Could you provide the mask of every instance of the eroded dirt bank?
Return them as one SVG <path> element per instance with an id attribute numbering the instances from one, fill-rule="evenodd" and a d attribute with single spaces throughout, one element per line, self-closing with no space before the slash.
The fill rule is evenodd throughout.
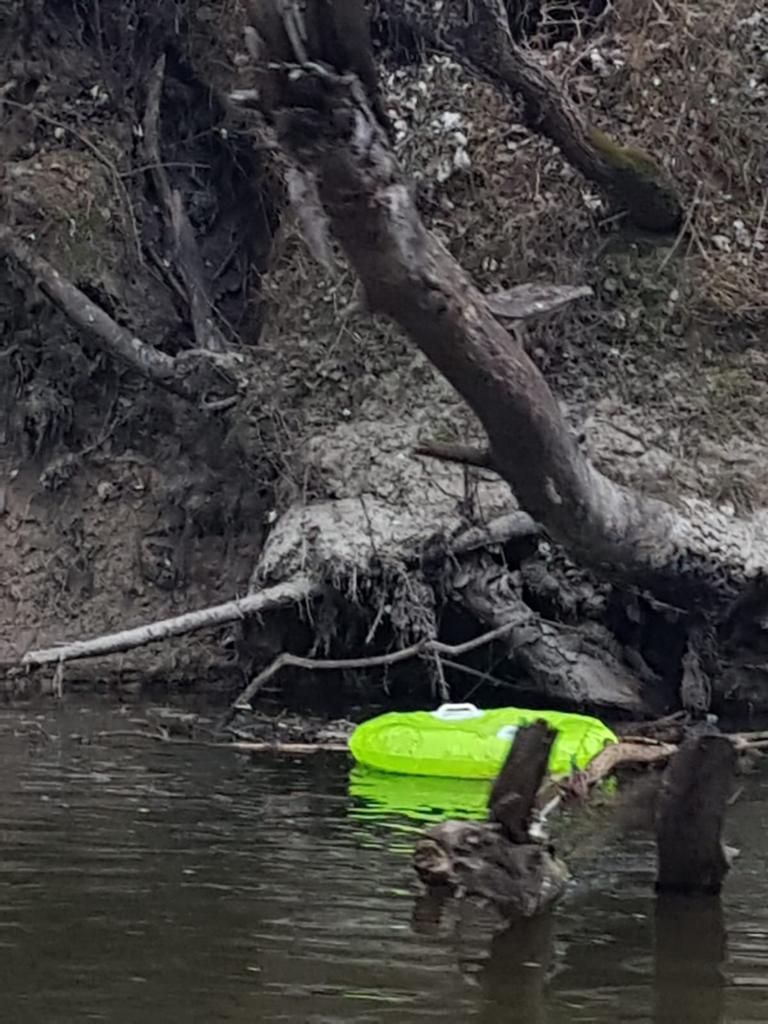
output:
<path id="1" fill-rule="evenodd" d="M 175 357 L 195 348 L 194 316 L 168 238 L 163 204 L 146 146 L 149 75 L 166 54 L 158 134 L 170 188 L 179 192 L 200 249 L 217 329 L 239 357 L 235 395 L 228 379 L 206 381 L 197 404 L 170 394 L 100 351 L 36 290 L 27 272 L 7 259 L 0 276 L 2 431 L 0 450 L 0 663 L 11 664 L 32 646 L 106 632 L 227 599 L 245 591 L 269 530 L 296 503 L 365 498 L 401 517 L 432 502 L 443 534 L 503 511 L 506 492 L 488 473 L 432 464 L 410 454 L 419 438 L 472 441 L 478 429 L 462 404 L 394 329 L 356 312 L 350 272 L 330 276 L 308 254 L 270 158 L 223 99 L 243 78 L 242 10 L 234 3 L 218 14 L 195 2 L 153 7 L 79 3 L 49 3 L 5 16 L 2 59 L 3 220 L 116 320 L 161 351 Z M 382 32 L 382 81 L 401 159 L 416 176 L 424 216 L 486 291 L 531 280 L 591 285 L 595 295 L 527 328 L 530 346 L 599 467 L 615 478 L 671 499 L 699 496 L 735 514 L 768 505 L 765 329 L 765 83 L 758 59 L 768 30 L 765 14 L 742 0 L 720 29 L 674 2 L 652 19 L 621 3 L 589 37 L 542 19 L 531 44 L 602 125 L 659 156 L 678 181 L 690 212 L 686 235 L 660 242 L 622 231 L 603 200 L 545 143 L 514 123 L 512 102 L 442 55 L 420 59 Z M 453 640 L 480 628 L 466 612 L 440 600 L 440 560 L 431 560 L 424 579 L 370 587 L 321 615 L 248 625 L 243 646 L 238 626 L 68 669 L 68 677 L 237 678 L 281 649 L 378 650 L 436 631 Z M 660 693 L 673 700 L 683 653 L 674 612 L 627 610 L 627 602 L 537 542 L 503 551 L 536 615 L 566 626 L 587 625 L 587 639 L 639 680 L 661 678 Z M 719 697 L 764 704 L 762 660 L 745 656 L 743 672 L 719 685 Z M 518 663 L 511 676 L 528 693 L 558 698 Z M 505 651 L 496 646 L 473 664 L 505 676 Z"/>

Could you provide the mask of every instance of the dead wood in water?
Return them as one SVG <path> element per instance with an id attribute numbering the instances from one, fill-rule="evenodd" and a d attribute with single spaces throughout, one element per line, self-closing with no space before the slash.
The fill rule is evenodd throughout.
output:
<path id="1" fill-rule="evenodd" d="M 519 844 L 527 842 L 537 794 L 545 777 L 549 756 L 556 733 L 541 720 L 528 727 L 520 730 L 500 771 L 494 782 L 489 799 L 489 819 L 500 824 L 509 841 Z"/>
<path id="2" fill-rule="evenodd" d="M 656 888 L 660 893 L 699 894 L 711 895 L 719 893 L 730 865 L 729 857 L 723 846 L 721 836 L 725 811 L 732 787 L 736 761 L 736 752 L 733 742 L 726 736 L 713 734 L 692 736 L 685 740 L 667 768 L 659 800 L 657 827 L 658 868 Z"/>
<path id="3" fill-rule="evenodd" d="M 548 846 L 530 839 L 529 828 L 535 809 L 535 799 L 542 782 L 555 732 L 542 721 L 518 730 L 489 798 L 489 822 L 446 821 L 430 828 L 418 842 L 412 856 L 417 875 L 429 890 L 458 893 L 488 901 L 505 917 L 530 917 L 547 909 L 563 894 L 568 875 L 566 867 Z"/>

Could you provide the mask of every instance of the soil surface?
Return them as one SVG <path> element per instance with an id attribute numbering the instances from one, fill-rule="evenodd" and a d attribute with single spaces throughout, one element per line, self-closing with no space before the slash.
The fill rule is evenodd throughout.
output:
<path id="1" fill-rule="evenodd" d="M 162 5 L 77 1 L 0 9 L 0 112 L 3 221 L 130 331 L 172 356 L 195 346 L 190 313 L 142 140 L 147 77 L 162 52 L 167 56 L 160 122 L 161 151 L 171 186 L 180 193 L 200 249 L 217 324 L 243 358 L 246 385 L 234 405 L 200 409 L 138 377 L 79 334 L 10 260 L 0 266 L 0 664 L 11 665 L 31 647 L 113 631 L 243 594 L 271 525 L 293 504 L 375 493 L 399 509 L 417 503 L 425 483 L 416 471 L 394 474 L 387 459 L 408 458 L 414 434 L 435 440 L 478 440 L 478 430 L 466 408 L 396 330 L 357 311 L 352 274 L 341 265 L 333 275 L 313 259 L 285 202 L 278 168 L 225 96 L 247 80 L 243 9 L 234 1 L 215 11 L 198 0 Z M 621 0 L 588 31 L 578 4 L 566 19 L 545 2 L 529 44 L 600 127 L 657 156 L 681 187 L 689 217 L 680 237 L 660 240 L 633 234 L 552 147 L 523 128 L 516 105 L 445 55 L 414 54 L 397 34 L 378 32 L 381 78 L 399 156 L 414 177 L 425 219 L 488 292 L 528 281 L 591 285 L 594 295 L 526 328 L 528 343 L 597 464 L 613 477 L 671 499 L 695 495 L 738 515 L 768 504 L 767 220 L 768 154 L 765 144 L 767 15 L 755 0 L 737 0 L 714 13 L 704 2 L 643 7 Z M 73 678 L 240 678 L 242 666 L 234 627 L 68 670 Z M 475 487 L 472 472 L 454 468 L 448 490 L 458 509 Z M 377 460 L 387 471 L 371 482 Z"/>

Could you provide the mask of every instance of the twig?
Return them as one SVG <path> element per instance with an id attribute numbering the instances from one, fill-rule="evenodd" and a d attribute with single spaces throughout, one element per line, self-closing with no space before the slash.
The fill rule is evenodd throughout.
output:
<path id="1" fill-rule="evenodd" d="M 169 745 L 186 746 L 232 750 L 247 753 L 272 752 L 293 755 L 323 752 L 347 752 L 347 744 L 330 742 L 307 743 L 254 741 L 233 740 L 220 742 L 208 740 L 198 740 L 186 737 L 173 737 L 163 734 L 133 730 L 115 730 L 113 731 L 101 731 L 92 735 L 95 739 L 143 739 Z"/>
<path id="2" fill-rule="evenodd" d="M 129 650 L 172 637 L 242 619 L 268 610 L 293 604 L 319 591 L 320 585 L 306 576 L 298 575 L 287 581 L 232 601 L 101 637 L 48 648 L 33 650 L 24 655 L 21 662 L 22 666 L 36 666 L 110 654 Z"/>
<path id="3" fill-rule="evenodd" d="M 489 449 L 470 446 L 457 443 L 446 443 L 434 441 L 425 441 L 415 446 L 413 450 L 414 454 L 430 457 L 439 460 L 472 466 L 497 472 L 494 466 L 492 455 Z"/>
<path id="4" fill-rule="evenodd" d="M 250 710 L 250 702 L 267 681 L 286 666 L 315 670 L 329 670 L 338 671 L 388 666 L 428 653 L 458 657 L 487 644 L 505 635 L 514 627 L 515 623 L 508 623 L 459 645 L 450 645 L 434 639 L 422 640 L 407 647 L 381 655 L 348 659 L 317 659 L 299 656 L 284 652 L 252 680 L 231 705 L 230 711 Z"/>
<path id="5" fill-rule="evenodd" d="M 149 171 L 160 201 L 167 232 L 172 241 L 174 260 L 186 287 L 190 317 L 197 346 L 201 349 L 223 353 L 229 349 L 214 321 L 212 304 L 208 292 L 202 258 L 192 226 L 185 209 L 180 191 L 172 190 L 161 155 L 159 131 L 160 109 L 166 59 L 163 53 L 158 59 L 150 73 L 147 94 L 147 105 L 143 121 L 144 149 Z"/>

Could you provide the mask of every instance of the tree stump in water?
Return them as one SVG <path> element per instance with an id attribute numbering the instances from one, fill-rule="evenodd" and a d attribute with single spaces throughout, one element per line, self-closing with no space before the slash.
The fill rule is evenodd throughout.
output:
<path id="1" fill-rule="evenodd" d="M 478 898 L 491 904 L 506 918 L 530 917 L 547 909 L 563 894 L 568 876 L 567 868 L 549 845 L 532 840 L 529 833 L 537 794 L 546 771 L 549 754 L 556 733 L 542 721 L 518 730 L 507 758 L 494 784 L 489 802 L 489 822 L 447 821 L 430 828 L 416 846 L 413 859 L 417 874 L 430 891 Z"/>
<path id="2" fill-rule="evenodd" d="M 666 771 L 659 799 L 656 826 L 658 859 L 656 891 L 661 893 L 717 895 L 730 866 L 730 857 L 723 845 L 721 837 L 725 810 L 732 786 L 736 762 L 736 752 L 732 742 L 725 736 L 712 733 L 693 735 L 686 739 L 672 759 Z"/>

